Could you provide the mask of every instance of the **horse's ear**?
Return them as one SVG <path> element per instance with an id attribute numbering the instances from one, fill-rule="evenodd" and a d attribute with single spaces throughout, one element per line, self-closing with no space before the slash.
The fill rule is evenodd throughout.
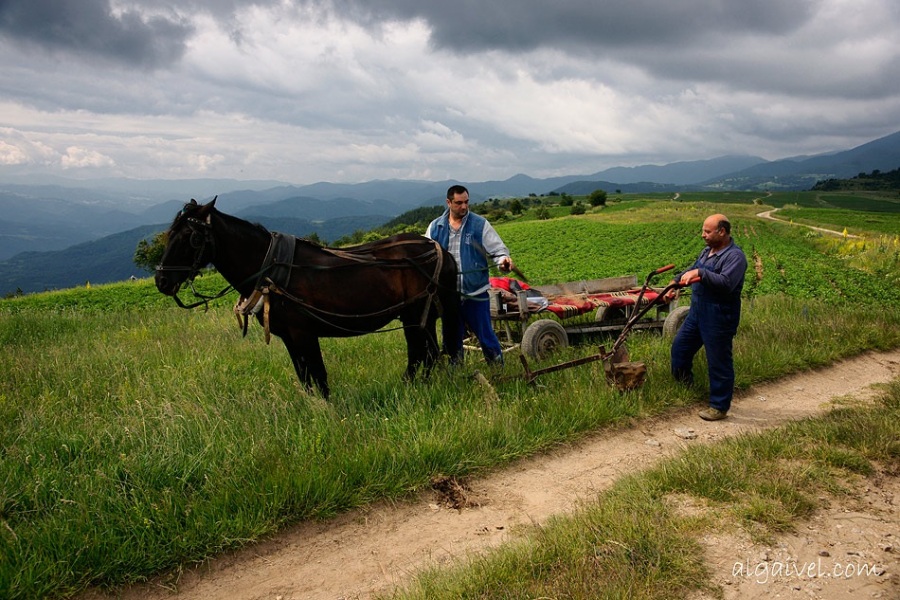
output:
<path id="1" fill-rule="evenodd" d="M 213 208 L 217 199 L 217 194 L 208 204 L 207 206 L 210 208 Z"/>
<path id="2" fill-rule="evenodd" d="M 195 199 L 192 198 L 189 202 L 185 204 L 180 212 L 176 216 L 176 218 L 184 215 L 196 208 L 198 205 Z"/>

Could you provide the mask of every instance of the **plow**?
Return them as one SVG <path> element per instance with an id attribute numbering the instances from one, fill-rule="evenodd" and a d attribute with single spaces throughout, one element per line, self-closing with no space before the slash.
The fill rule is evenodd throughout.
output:
<path id="1" fill-rule="evenodd" d="M 616 306 L 624 316 L 616 322 L 611 319 L 605 319 L 610 308 L 617 303 L 606 300 L 602 292 L 592 295 L 582 291 L 581 297 L 591 298 L 598 306 L 594 325 L 564 326 L 553 320 L 540 319 L 525 328 L 519 358 L 524 371 L 523 377 L 527 383 L 532 384 L 542 375 L 597 362 L 602 362 L 606 379 L 609 384 L 623 391 L 636 389 L 645 382 L 647 370 L 645 363 L 631 360 L 625 343 L 628 336 L 635 328 L 645 329 L 655 327 L 662 328 L 665 334 L 673 335 L 686 318 L 688 307 L 677 307 L 677 291 L 697 280 L 683 284 L 674 281 L 662 288 L 651 288 L 652 279 L 675 268 L 670 264 L 650 272 L 639 289 L 630 289 L 612 293 L 614 299 L 628 298 Z M 552 351 L 568 344 L 568 333 L 584 333 L 619 330 L 619 334 L 608 351 L 602 344 L 596 354 L 536 369 L 531 368 L 529 358 L 543 358 Z M 523 299 L 521 293 L 516 305 L 524 307 Z M 536 334 L 529 335 L 529 331 L 539 331 L 541 335 L 535 340 Z M 646 318 L 654 309 L 656 314 Z M 601 284 L 612 280 L 598 280 Z M 558 301 L 559 297 L 550 296 Z"/>

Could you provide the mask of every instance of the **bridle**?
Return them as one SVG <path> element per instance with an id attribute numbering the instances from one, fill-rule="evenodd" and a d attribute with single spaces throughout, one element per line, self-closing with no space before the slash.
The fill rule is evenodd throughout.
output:
<path id="1" fill-rule="evenodd" d="M 157 265 L 156 269 L 157 273 L 171 272 L 188 273 L 184 280 L 189 282 L 194 297 L 199 298 L 197 302 L 187 305 L 182 302 L 176 292 L 173 297 L 177 305 L 182 308 L 189 309 L 202 305 L 207 305 L 211 301 L 222 297 L 234 288 L 230 285 L 215 295 L 208 296 L 197 291 L 194 286 L 194 280 L 202 267 L 214 260 L 216 252 L 215 240 L 212 232 L 211 215 L 208 215 L 205 221 L 190 217 L 186 218 L 187 227 L 191 230 L 189 244 L 195 251 L 193 262 L 191 266 L 173 266 Z M 209 248 L 209 258 L 204 258 Z"/>

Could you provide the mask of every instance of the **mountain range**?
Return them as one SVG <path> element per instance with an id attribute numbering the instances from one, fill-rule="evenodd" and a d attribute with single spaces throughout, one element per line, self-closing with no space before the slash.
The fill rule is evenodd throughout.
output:
<path id="1" fill-rule="evenodd" d="M 300 236 L 314 234 L 324 240 L 334 240 L 360 230 L 368 231 L 413 208 L 443 204 L 446 188 L 458 181 L 379 180 L 352 184 L 321 182 L 308 185 L 293 185 L 275 181 L 245 181 L 218 179 L 162 180 L 31 178 L 5 176 L 0 166 L 0 295 L 69 287 L 89 281 L 99 283 L 146 275 L 134 266 L 132 258 L 137 242 L 165 229 L 179 208 L 192 197 L 204 201 L 218 194 L 217 208 L 275 230 Z M 887 171 L 900 168 L 900 131 L 854 148 L 813 156 L 800 156 L 768 161 L 757 156 L 725 156 L 708 160 L 630 167 L 615 167 L 587 175 L 574 175 L 540 179 L 521 174 L 502 181 L 466 182 L 473 201 L 555 193 L 582 195 L 601 188 L 609 193 L 762 190 L 808 190 L 819 180 L 847 178 L 875 170 Z"/>

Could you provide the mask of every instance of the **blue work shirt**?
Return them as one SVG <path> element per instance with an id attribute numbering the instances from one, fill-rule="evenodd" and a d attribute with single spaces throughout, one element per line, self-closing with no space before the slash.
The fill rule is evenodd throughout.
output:
<path id="1" fill-rule="evenodd" d="M 683 273 L 696 268 L 700 274 L 700 281 L 691 285 L 692 295 L 692 303 L 697 300 L 722 304 L 739 304 L 747 267 L 747 259 L 741 248 L 732 241 L 724 249 L 710 256 L 710 248 L 706 247 L 692 266 L 674 278 L 679 280 Z"/>

